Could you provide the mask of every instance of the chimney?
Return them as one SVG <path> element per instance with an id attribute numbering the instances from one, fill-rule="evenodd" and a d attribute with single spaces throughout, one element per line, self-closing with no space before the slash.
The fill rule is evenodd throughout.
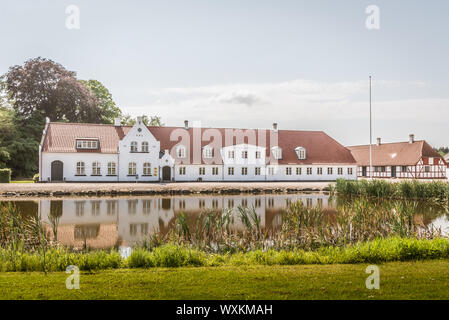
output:
<path id="1" fill-rule="evenodd" d="M 414 134 L 410 134 L 409 137 L 409 143 L 412 144 L 414 143 Z"/>
<path id="2" fill-rule="evenodd" d="M 277 123 L 273 123 L 273 131 L 276 132 L 278 131 L 278 124 Z"/>
<path id="3" fill-rule="evenodd" d="M 184 127 L 187 131 L 189 128 L 189 121 L 188 120 L 184 120 Z"/>
<path id="4" fill-rule="evenodd" d="M 121 119 L 119 118 L 114 118 L 114 126 L 118 127 L 119 126 L 121 125 Z"/>
<path id="5" fill-rule="evenodd" d="M 138 116 L 137 119 L 137 123 L 140 124 L 142 123 L 142 116 Z"/>
<path id="6" fill-rule="evenodd" d="M 377 139 L 377 146 L 380 146 L 381 144 L 381 139 L 379 136 Z"/>

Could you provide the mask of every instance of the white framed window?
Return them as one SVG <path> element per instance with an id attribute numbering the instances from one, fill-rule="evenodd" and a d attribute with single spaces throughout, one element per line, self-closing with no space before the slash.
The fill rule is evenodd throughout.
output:
<path id="1" fill-rule="evenodd" d="M 320 167 L 317 168 L 317 173 L 318 175 L 322 175 L 323 173 L 323 169 Z"/>
<path id="2" fill-rule="evenodd" d="M 85 163 L 83 162 L 77 162 L 76 169 L 77 175 L 85 175 Z"/>
<path id="3" fill-rule="evenodd" d="M 275 168 L 273 167 L 268 167 L 268 174 L 270 175 L 274 175 L 275 173 Z"/>
<path id="4" fill-rule="evenodd" d="M 137 142 L 136 141 L 132 141 L 130 145 L 130 152 L 138 152 Z"/>
<path id="5" fill-rule="evenodd" d="M 147 162 L 146 161 L 143 165 L 143 175 L 146 176 L 151 176 L 151 163 Z"/>
<path id="6" fill-rule="evenodd" d="M 282 159 L 282 149 L 280 147 L 276 146 L 271 148 L 272 154 L 274 158 L 274 159 L 278 160 Z"/>
<path id="7" fill-rule="evenodd" d="M 179 167 L 179 175 L 185 175 L 186 173 L 186 167 Z"/>
<path id="8" fill-rule="evenodd" d="M 98 144 L 99 146 L 98 140 L 94 139 L 87 139 L 85 140 L 81 139 L 77 139 L 76 142 L 76 148 L 79 149 L 98 149 Z"/>
<path id="9" fill-rule="evenodd" d="M 177 147 L 176 152 L 178 158 L 182 158 L 181 159 L 186 157 L 186 150 L 185 146 L 181 145 Z"/>
<path id="10" fill-rule="evenodd" d="M 111 176 L 115 176 L 116 174 L 116 163 L 114 162 L 108 162 L 107 171 L 107 175 Z"/>
<path id="11" fill-rule="evenodd" d="M 348 168 L 347 171 L 348 175 L 353 175 L 353 168 Z"/>
<path id="12" fill-rule="evenodd" d="M 228 175 L 234 175 L 234 167 L 228 167 Z"/>
<path id="13" fill-rule="evenodd" d="M 328 167 L 327 170 L 327 174 L 329 175 L 333 175 L 333 168 L 332 167 Z"/>
<path id="14" fill-rule="evenodd" d="M 213 157 L 213 149 L 211 147 L 207 146 L 205 148 L 204 146 L 203 153 L 203 157 L 209 159 Z"/>
<path id="15" fill-rule="evenodd" d="M 153 176 L 158 176 L 158 169 L 159 168 L 155 167 L 153 169 Z"/>
<path id="16" fill-rule="evenodd" d="M 306 149 L 303 147 L 296 147 L 295 149 L 295 153 L 296 153 L 299 160 L 305 160 L 306 158 Z"/>
<path id="17" fill-rule="evenodd" d="M 242 157 L 243 159 L 247 159 L 248 157 L 248 151 L 244 150 L 243 152 L 242 150 Z"/>
<path id="18" fill-rule="evenodd" d="M 248 168 L 246 167 L 242 167 L 241 170 L 241 174 L 243 175 L 247 175 L 248 171 Z"/>
<path id="19" fill-rule="evenodd" d="M 147 141 L 143 141 L 141 147 L 142 152 L 147 153 L 149 152 L 149 143 Z"/>
<path id="20" fill-rule="evenodd" d="M 296 167 L 296 175 L 301 175 L 302 173 L 302 168 L 300 167 Z"/>
<path id="21" fill-rule="evenodd" d="M 260 151 L 256 151 L 255 153 L 255 157 L 256 159 L 260 159 L 261 157 L 261 152 Z"/>
<path id="22" fill-rule="evenodd" d="M 258 176 L 261 174 L 261 168 L 259 167 L 255 167 L 255 175 Z"/>
<path id="23" fill-rule="evenodd" d="M 309 167 L 307 169 L 307 175 L 312 175 L 312 169 L 313 168 Z"/>
<path id="24" fill-rule="evenodd" d="M 129 176 L 133 176 L 137 175 L 136 164 L 135 162 L 130 162 L 128 166 L 128 174 Z"/>
<path id="25" fill-rule="evenodd" d="M 338 168 L 337 171 L 338 175 L 343 175 L 343 168 Z"/>
<path id="26" fill-rule="evenodd" d="M 231 150 L 229 151 L 228 152 L 228 158 L 230 159 L 234 159 L 235 157 L 235 151 Z"/>
<path id="27" fill-rule="evenodd" d="M 213 167 L 212 170 L 212 175 L 218 175 L 219 168 L 217 167 Z"/>
<path id="28" fill-rule="evenodd" d="M 291 175 L 292 173 L 292 168 L 290 167 L 286 167 L 286 175 Z"/>
<path id="29" fill-rule="evenodd" d="M 205 167 L 199 167 L 199 175 L 205 175 Z"/>
<path id="30" fill-rule="evenodd" d="M 408 172 L 407 171 L 407 166 L 402 166 L 401 168 L 401 172 L 404 173 Z"/>
<path id="31" fill-rule="evenodd" d="M 93 162 L 92 165 L 92 175 L 95 176 L 100 176 L 101 174 L 101 166 L 99 162 Z"/>

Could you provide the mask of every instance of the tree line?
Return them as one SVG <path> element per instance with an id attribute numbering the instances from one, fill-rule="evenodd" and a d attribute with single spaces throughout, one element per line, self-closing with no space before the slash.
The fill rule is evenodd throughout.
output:
<path id="1" fill-rule="evenodd" d="M 7 73 L 0 77 L 0 168 L 11 168 L 13 177 L 32 177 L 38 170 L 38 149 L 45 123 L 45 118 L 49 117 L 51 121 L 108 124 L 112 124 L 115 118 L 120 118 L 123 125 L 133 125 L 135 120 L 128 114 L 124 114 L 120 108 L 116 105 L 109 90 L 98 80 L 81 80 L 76 78 L 76 72 L 68 70 L 60 64 L 46 58 L 38 57 L 27 61 L 23 64 L 10 67 Z M 143 116 L 143 120 L 147 125 L 156 126 L 162 126 L 161 118 L 157 116 Z"/>

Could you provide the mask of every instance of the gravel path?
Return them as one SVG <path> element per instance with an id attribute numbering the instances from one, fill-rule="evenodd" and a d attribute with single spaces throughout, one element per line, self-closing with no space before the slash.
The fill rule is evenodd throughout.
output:
<path id="1" fill-rule="evenodd" d="M 183 194 L 202 193 L 206 194 L 233 193 L 245 192 L 252 193 L 270 193 L 303 192 L 309 191 L 318 192 L 328 190 L 329 182 L 187 182 L 185 183 L 22 183 L 0 184 L 0 195 L 5 196 L 57 196 L 80 195 L 144 195 L 159 194 Z"/>

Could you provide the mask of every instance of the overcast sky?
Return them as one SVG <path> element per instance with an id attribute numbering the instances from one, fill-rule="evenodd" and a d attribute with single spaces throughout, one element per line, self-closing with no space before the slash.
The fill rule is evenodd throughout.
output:
<path id="1" fill-rule="evenodd" d="M 98 79 L 109 89 L 119 107 L 126 113 L 160 115 L 166 125 L 182 126 L 184 119 L 201 122 L 203 126 L 268 128 L 276 121 L 281 129 L 323 130 L 343 144 L 350 145 L 369 143 L 368 75 L 373 75 L 373 108 L 374 138 L 380 136 L 385 141 L 408 140 L 408 133 L 414 133 L 417 139 L 425 139 L 435 146 L 449 145 L 449 1 L 379 1 L 348 0 L 272 1 L 255 0 L 109 1 L 87 0 L 58 1 L 18 0 L 0 4 L 0 73 L 5 73 L 9 67 L 38 56 L 49 58 L 76 72 L 79 79 Z M 76 5 L 80 11 L 80 29 L 67 29 L 66 7 Z M 376 5 L 380 10 L 379 29 L 367 29 L 366 20 L 369 15 L 365 11 L 368 5 Z"/>

